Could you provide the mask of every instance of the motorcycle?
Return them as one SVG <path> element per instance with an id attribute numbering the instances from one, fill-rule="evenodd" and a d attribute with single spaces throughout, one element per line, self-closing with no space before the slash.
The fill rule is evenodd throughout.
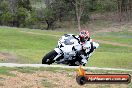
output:
<path id="1" fill-rule="evenodd" d="M 49 64 L 49 65 L 53 63 L 62 64 L 68 65 L 71 66 L 77 66 L 82 65 L 81 61 L 83 56 L 84 56 L 85 53 L 85 57 L 86 55 L 88 59 L 92 54 L 95 49 L 98 48 L 99 44 L 94 42 L 87 41 L 83 46 L 84 50 L 82 50 L 82 46 L 79 42 L 78 38 L 73 34 L 66 34 L 59 39 L 57 47 L 53 50 L 44 56 L 42 60 L 42 64 Z"/>

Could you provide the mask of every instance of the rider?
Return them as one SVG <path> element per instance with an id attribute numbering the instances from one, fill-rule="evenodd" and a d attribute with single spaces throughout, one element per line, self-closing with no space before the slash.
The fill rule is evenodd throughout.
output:
<path id="1" fill-rule="evenodd" d="M 82 58 L 81 63 L 83 65 L 85 65 L 87 63 L 88 59 L 94 50 L 96 48 L 93 47 L 92 38 L 91 40 L 89 32 L 85 30 L 81 30 L 79 34 L 79 35 L 78 39 L 80 43 L 82 46 L 82 50 L 78 52 L 79 56 Z M 91 45 L 91 49 L 90 47 L 89 51 L 85 52 L 86 48 L 85 44 L 88 43 Z"/>
<path id="2" fill-rule="evenodd" d="M 77 52 L 77 57 L 80 58 L 80 61 L 76 64 L 80 65 L 78 64 L 83 65 L 85 65 L 87 63 L 88 59 L 91 55 L 95 48 L 93 45 L 92 39 L 90 37 L 89 32 L 85 30 L 81 30 L 79 34 L 80 35 L 75 36 L 77 35 L 71 34 L 66 34 L 63 36 L 68 37 L 74 37 L 77 41 L 79 45 L 80 43 L 79 48 L 80 46 L 79 50 L 77 47 L 79 46 L 74 46 L 72 49 Z M 63 57 L 62 53 L 56 53 L 57 55 L 54 59 L 54 60 L 63 58 Z M 66 40 L 66 39 L 62 40 L 61 41 L 61 42 L 65 42 Z M 60 46 L 56 46 L 59 47 L 64 47 L 62 45 L 58 45 Z M 70 41 L 67 41 L 68 42 L 72 44 Z M 90 46 L 87 46 L 88 45 Z"/>

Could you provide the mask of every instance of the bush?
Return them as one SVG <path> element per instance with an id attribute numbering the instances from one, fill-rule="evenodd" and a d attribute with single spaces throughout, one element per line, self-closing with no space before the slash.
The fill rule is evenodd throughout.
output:
<path id="1" fill-rule="evenodd" d="M 12 19 L 13 21 L 13 15 L 8 11 L 9 12 L 4 12 L 1 16 L 1 21 L 3 25 L 9 25 L 9 23 Z"/>
<path id="2" fill-rule="evenodd" d="M 37 24 L 39 20 L 38 19 L 37 15 L 35 11 L 31 11 L 28 15 L 28 16 L 25 20 L 26 27 L 28 27 L 33 28 L 31 27 L 35 28 L 34 27 L 33 25 Z"/>
<path id="3" fill-rule="evenodd" d="M 8 2 L 6 0 L 2 0 L 0 4 L 0 23 L 3 25 L 9 25 L 9 22 L 13 19 L 13 15 L 9 10 Z"/>

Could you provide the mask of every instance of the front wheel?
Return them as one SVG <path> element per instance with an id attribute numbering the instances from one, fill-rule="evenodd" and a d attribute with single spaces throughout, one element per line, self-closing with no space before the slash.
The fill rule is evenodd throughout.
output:
<path id="1" fill-rule="evenodd" d="M 44 56 L 42 60 L 42 64 L 51 64 L 55 62 L 54 59 L 58 54 L 55 50 L 54 50 L 50 52 Z"/>

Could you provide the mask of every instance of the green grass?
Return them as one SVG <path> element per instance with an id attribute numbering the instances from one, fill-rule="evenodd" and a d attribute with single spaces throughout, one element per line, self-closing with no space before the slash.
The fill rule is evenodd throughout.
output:
<path id="1" fill-rule="evenodd" d="M 45 67 L 47 68 L 41 67 L 36 68 L 34 67 L 13 67 L 15 68 L 7 67 L 0 67 L 0 74 L 8 76 L 13 76 L 13 77 L 17 75 L 14 74 L 10 72 L 13 71 L 18 71 L 18 72 L 31 74 L 36 72 L 37 71 L 47 71 L 57 73 L 61 71 L 72 72 L 77 70 L 75 69 L 68 69 L 56 67 L 57 68 L 51 67 Z M 2 80 L 2 76 L 0 79 Z"/>
<path id="2" fill-rule="evenodd" d="M 27 61 L 21 60 L 25 62 L 24 63 L 28 62 L 29 63 L 33 63 L 38 62 L 36 63 L 40 62 L 40 60 L 43 56 L 43 55 L 56 47 L 57 42 L 58 38 L 56 37 L 49 36 L 45 35 L 41 35 L 31 34 L 20 32 L 22 30 L 16 29 L 12 29 L 6 28 L 8 29 L 2 28 L 0 30 L 0 51 L 3 52 L 7 52 L 20 56 L 22 58 L 26 58 L 25 60 Z M 48 32 L 47 30 L 46 35 Z M 45 33 L 44 31 L 43 33 Z"/>
<path id="3" fill-rule="evenodd" d="M 100 46 L 95 52 L 91 58 L 90 58 L 88 63 L 87 66 L 103 67 L 107 67 L 122 68 L 128 68 L 132 69 L 132 57 L 131 59 L 132 54 L 131 51 L 132 53 L 132 48 L 128 47 L 116 46 L 108 44 L 100 44 Z"/>
<path id="4" fill-rule="evenodd" d="M 0 74 L 8 76 L 16 76 L 14 74 L 10 73 L 11 70 L 12 72 L 13 68 L 4 67 L 0 67 Z"/>
<path id="5" fill-rule="evenodd" d="M 52 49 L 55 45 L 55 44 L 58 39 L 58 38 L 50 36 L 41 35 L 27 34 L 23 33 L 18 30 L 13 29 L 15 30 L 9 29 L 11 30 L 7 29 L 0 29 L 0 38 L 1 36 L 0 45 L 0 49 L 47 49 L 45 48 L 50 49 Z"/>
<path id="6" fill-rule="evenodd" d="M 100 43 L 100 46 L 94 54 L 90 59 L 87 65 L 88 66 L 104 67 L 108 67 L 121 68 L 128 68 L 132 69 L 132 57 L 131 59 L 132 53 L 132 49 L 131 47 L 123 46 L 119 46 L 115 45 L 107 44 Z M 132 32 L 124 31 L 120 32 L 116 32 L 104 33 L 98 33 L 97 35 L 91 36 L 95 39 L 103 40 L 111 42 L 121 43 L 131 45 L 132 43 Z"/>
<path id="7" fill-rule="evenodd" d="M 87 65 L 87 66 L 102 67 L 106 67 L 121 68 L 128 68 L 132 69 L 132 57 L 131 59 L 132 54 L 130 53 L 120 53 L 106 52 L 96 52 L 90 59 Z"/>
<path id="8" fill-rule="evenodd" d="M 132 69 L 132 57 L 131 59 L 132 54 L 131 51 L 132 53 L 132 48 L 129 47 L 117 46 L 112 45 L 108 44 L 100 44 L 100 46 L 89 60 L 89 61 L 87 65 L 88 66 L 102 67 L 106 67 L 121 68 L 128 68 Z"/>
<path id="9" fill-rule="evenodd" d="M 93 36 L 93 38 L 101 40 L 113 42 L 126 44 L 131 45 L 132 45 L 132 32 L 126 31 L 120 31 L 122 32 L 117 32 L 103 33 L 99 33 L 95 35 L 97 36 Z"/>
<path id="10" fill-rule="evenodd" d="M 61 37 L 58 37 L 68 32 L 55 31 L 37 30 L 26 29 L 20 28 L 0 28 L 0 52 L 4 52 L 9 53 L 18 57 L 19 63 L 41 63 L 42 57 L 47 53 L 55 48 L 57 44 L 58 39 Z M 108 67 L 123 68 L 128 68 L 132 69 L 132 57 L 131 59 L 132 53 L 132 48 L 130 47 L 121 46 L 117 46 L 109 44 L 106 44 L 100 43 L 100 46 L 93 55 L 90 59 L 87 65 L 88 66 Z M 92 38 L 95 39 L 103 40 L 120 43 L 123 43 L 131 45 L 132 43 L 132 32 L 124 31 L 123 32 L 119 32 L 103 33 L 98 33 L 97 35 L 93 35 Z M 5 61 L 0 61 L 0 62 L 4 62 Z"/>
<path id="11" fill-rule="evenodd" d="M 65 71 L 67 73 L 72 73 L 78 71 L 78 67 L 77 69 L 72 68 L 70 69 L 66 68 L 54 67 L 37 67 L 39 68 L 31 67 L 12 67 L 14 68 L 10 67 L 0 67 L 1 72 L 0 73 L 1 74 L 9 76 L 14 76 L 14 74 L 9 72 L 13 71 L 17 71 L 23 73 L 30 73 L 28 74 L 36 73 L 36 71 L 47 71 L 56 73 L 60 73 Z M 112 70 L 99 70 L 95 69 L 97 70 L 93 69 L 94 70 L 90 69 L 86 69 L 85 68 L 86 72 L 99 73 L 110 73 L 108 74 L 115 73 L 127 73 L 131 75 L 132 75 L 132 72 L 130 71 L 124 72 L 126 71 L 122 71 L 116 70 L 118 71 Z M 69 75 L 70 74 L 66 75 L 69 76 Z M 70 76 L 72 76 L 71 74 Z"/>

